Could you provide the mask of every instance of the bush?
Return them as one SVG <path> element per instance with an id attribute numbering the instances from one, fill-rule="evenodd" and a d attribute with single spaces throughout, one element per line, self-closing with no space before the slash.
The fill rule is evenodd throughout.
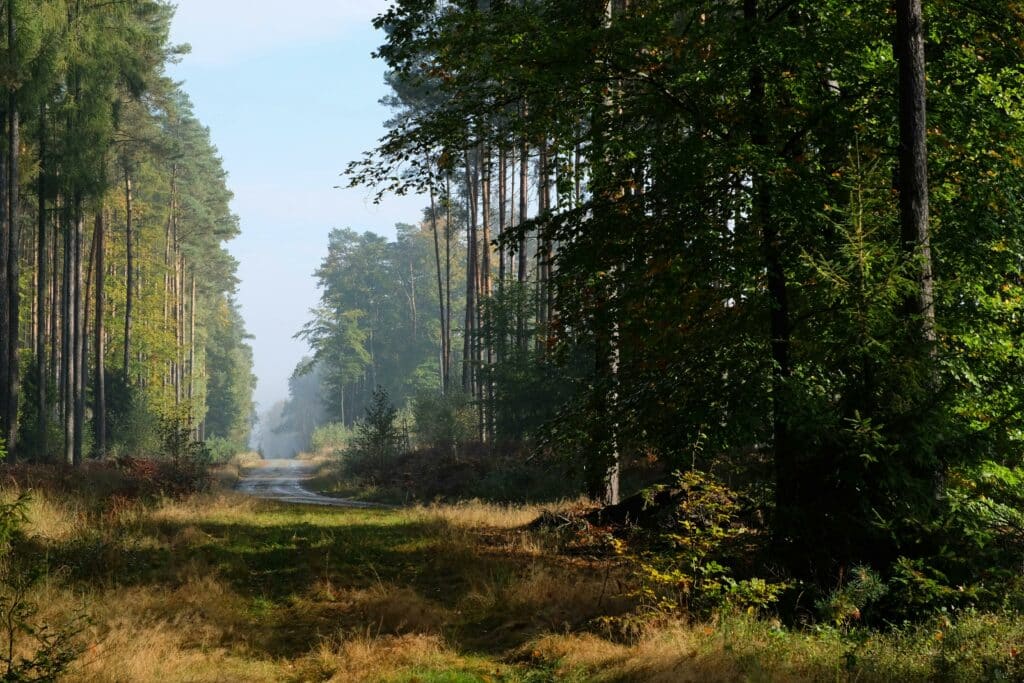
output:
<path id="1" fill-rule="evenodd" d="M 219 437 L 213 437 L 208 439 L 204 442 L 205 448 L 209 455 L 210 462 L 213 464 L 224 464 L 229 462 L 237 455 L 246 451 L 246 447 L 238 443 L 231 439 Z"/>
<path id="2" fill-rule="evenodd" d="M 125 383 L 122 373 L 107 371 L 108 426 L 107 432 L 110 436 L 108 447 L 110 455 L 114 457 L 120 456 L 143 457 L 158 452 L 162 445 L 161 422 L 150 405 L 143 390 Z"/>
<path id="3" fill-rule="evenodd" d="M 742 522 L 740 495 L 706 473 L 692 471 L 676 475 L 676 486 L 680 492 L 679 502 L 665 524 L 658 529 L 649 547 L 629 559 L 634 560 L 641 582 L 639 596 L 649 607 L 662 612 L 676 612 L 703 617 L 720 608 L 738 608 L 761 612 L 774 605 L 788 585 L 757 578 L 735 579 L 730 565 L 746 554 L 756 542 L 757 532 Z M 615 546 L 619 553 L 629 557 L 627 545 L 616 541 Z"/>
<path id="4" fill-rule="evenodd" d="M 389 463 L 398 455 L 402 439 L 396 426 L 397 411 L 390 401 L 385 389 L 378 387 L 374 392 L 365 417 L 357 426 L 348 451 L 348 467 L 356 474 L 371 477 L 375 480 L 381 480 L 387 475 Z"/>
<path id="5" fill-rule="evenodd" d="M 47 573 L 40 565 L 38 556 L 19 555 L 20 562 L 14 562 L 11 551 L 12 542 L 22 533 L 22 527 L 27 521 L 28 494 L 23 494 L 13 503 L 0 505 L 0 664 L 3 668 L 0 679 L 6 683 L 27 683 L 31 681 L 57 681 L 83 650 L 75 638 L 82 631 L 83 619 L 75 617 L 59 628 L 37 622 L 38 605 L 29 599 L 30 591 Z M 15 655 L 20 643 L 25 640 L 35 641 L 35 645 L 28 656 Z M 29 558 L 36 562 L 26 562 Z"/>
<path id="6" fill-rule="evenodd" d="M 413 413 L 416 438 L 420 447 L 433 448 L 454 458 L 463 446 L 476 438 L 476 417 L 475 412 L 466 395 L 460 392 L 453 392 L 443 396 L 432 393 L 421 393 L 413 402 Z"/>
<path id="7" fill-rule="evenodd" d="M 315 429 L 311 438 L 311 445 L 314 453 L 321 455 L 332 455 L 337 454 L 347 449 L 353 436 L 353 431 L 342 423 L 328 423 Z"/>

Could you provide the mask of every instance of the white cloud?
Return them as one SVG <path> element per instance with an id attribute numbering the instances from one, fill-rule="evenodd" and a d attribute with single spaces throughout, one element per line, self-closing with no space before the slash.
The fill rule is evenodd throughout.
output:
<path id="1" fill-rule="evenodd" d="M 340 36 L 357 24 L 365 25 L 391 5 L 390 0 L 293 0 L 283 3 L 278 0 L 177 0 L 178 7 L 172 30 L 172 39 L 178 43 L 191 43 L 193 50 L 188 62 L 215 65 L 231 63 L 295 44 L 320 41 Z"/>

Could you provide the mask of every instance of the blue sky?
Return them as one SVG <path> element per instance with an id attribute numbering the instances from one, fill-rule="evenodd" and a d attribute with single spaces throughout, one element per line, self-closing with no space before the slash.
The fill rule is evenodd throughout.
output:
<path id="1" fill-rule="evenodd" d="M 386 93 L 383 64 L 369 56 L 382 40 L 369 21 L 389 5 L 388 0 L 291 0 L 288 4 L 266 0 L 180 0 L 171 39 L 192 44 L 193 52 L 171 70 L 171 76 L 184 81 L 200 119 L 209 126 L 230 177 L 229 184 L 236 196 L 232 207 L 241 219 L 242 234 L 229 248 L 240 262 L 240 302 L 253 343 L 258 384 L 256 399 L 263 410 L 287 395 L 287 378 L 307 348 L 293 337 L 319 298 L 312 274 L 326 250 L 327 236 L 333 227 L 349 227 L 394 236 L 394 223 L 416 221 L 424 203 L 423 198 L 388 198 L 376 207 L 367 189 L 339 190 L 340 172 L 383 134 L 382 124 L 390 113 L 377 103 Z"/>

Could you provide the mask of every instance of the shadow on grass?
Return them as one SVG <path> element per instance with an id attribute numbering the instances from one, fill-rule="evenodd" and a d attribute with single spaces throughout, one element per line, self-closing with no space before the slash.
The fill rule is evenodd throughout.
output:
<path id="1" fill-rule="evenodd" d="M 587 601 L 548 584 L 565 569 L 537 556 L 481 552 L 472 537 L 442 521 L 405 520 L 400 512 L 331 510 L 279 506 L 270 502 L 242 521 L 205 518 L 154 521 L 89 531 L 66 542 L 47 545 L 29 542 L 23 550 L 43 559 L 50 573 L 64 575 L 70 584 L 104 589 L 152 588 L 172 593 L 202 575 L 219 581 L 232 593 L 232 609 L 201 609 L 203 596 L 197 596 L 202 618 L 217 625 L 229 646 L 240 642 L 271 657 L 296 657 L 307 653 L 325 638 L 342 633 L 377 636 L 422 633 L 444 635 L 456 648 L 501 655 L 554 628 L 578 627 L 609 606 L 580 609 Z M 559 610 L 559 599 L 571 601 Z"/>

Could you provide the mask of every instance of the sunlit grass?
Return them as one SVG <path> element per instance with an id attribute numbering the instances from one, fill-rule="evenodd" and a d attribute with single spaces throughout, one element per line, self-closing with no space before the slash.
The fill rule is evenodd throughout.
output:
<path id="1" fill-rule="evenodd" d="M 343 510 L 284 505 L 220 492 L 149 506 L 114 501 L 105 507 L 57 499 L 37 490 L 30 509 L 33 520 L 20 551 L 31 553 L 47 570 L 29 597 L 41 607 L 38 622 L 58 625 L 79 614 L 89 619 L 80 637 L 84 650 L 68 677 L 73 681 L 525 681 L 764 681 L 1019 680 L 1024 670 L 1014 653 L 1024 649 L 1024 620 L 1011 616 L 967 615 L 958 620 L 864 635 L 824 629 L 815 632 L 786 629 L 774 622 L 736 615 L 698 624 L 650 620 L 628 630 L 600 618 L 608 615 L 630 622 L 629 578 L 607 562 L 561 556 L 553 538 L 523 529 L 540 509 L 475 503 L 388 510 Z"/>

